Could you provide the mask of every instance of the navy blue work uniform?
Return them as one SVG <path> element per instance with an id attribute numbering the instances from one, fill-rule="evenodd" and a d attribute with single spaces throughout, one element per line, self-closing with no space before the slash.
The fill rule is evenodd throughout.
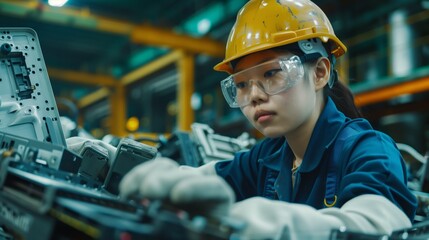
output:
<path id="1" fill-rule="evenodd" d="M 296 203 L 306 204 L 318 209 L 326 207 L 324 203 L 327 192 L 332 191 L 337 200 L 331 206 L 340 207 L 354 197 L 365 194 L 374 194 L 384 196 L 400 208 L 413 221 L 417 205 L 416 197 L 407 189 L 407 180 L 405 164 L 393 140 L 384 133 L 374 130 L 366 119 L 350 119 L 337 109 L 333 101 L 329 97 L 326 105 L 315 126 L 301 165 L 295 174 L 295 185 L 292 184 L 292 167 L 294 156 L 284 137 L 265 139 L 248 151 L 236 153 L 234 160 L 218 162 L 215 166 L 217 174 L 225 179 L 231 186 L 235 192 L 237 201 L 256 196 Z M 326 185 L 330 169 L 334 169 L 334 186 Z M 346 130 L 350 132 L 344 137 L 341 133 Z M 339 159 L 333 166 L 334 159 Z M 341 136 L 345 139 L 337 139 Z M 336 144 L 339 140 L 342 144 Z"/>

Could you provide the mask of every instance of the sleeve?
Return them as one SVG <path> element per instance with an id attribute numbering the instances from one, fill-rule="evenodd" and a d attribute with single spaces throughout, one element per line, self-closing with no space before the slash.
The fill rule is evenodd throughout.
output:
<path id="1" fill-rule="evenodd" d="M 239 201 L 252 197 L 260 195 L 265 191 L 265 183 L 267 180 L 267 168 L 262 166 L 264 159 L 273 155 L 280 153 L 285 144 L 285 140 L 282 136 L 278 138 L 267 138 L 261 141 L 248 150 L 235 153 L 234 158 L 230 160 L 224 160 L 212 161 L 196 168 L 187 166 L 179 166 L 183 169 L 192 169 L 197 171 L 206 175 L 211 175 L 215 174 L 223 178 L 231 187 L 235 193 L 236 200 Z"/>
<path id="2" fill-rule="evenodd" d="M 188 166 L 180 166 L 180 169 L 196 171 L 205 175 L 217 175 L 223 178 L 232 188 L 236 196 L 237 201 L 253 196 L 257 195 L 258 175 L 258 162 L 259 154 L 262 150 L 263 146 L 258 144 L 248 151 L 237 152 L 232 160 L 226 160 L 212 161 L 197 168 Z"/>
<path id="3" fill-rule="evenodd" d="M 237 202 L 250 196 L 255 196 L 257 193 L 257 169 L 256 162 L 254 157 L 252 157 L 253 152 L 252 150 L 247 152 L 241 152 L 236 154 L 233 160 L 223 161 L 218 162 L 215 167 L 217 174 L 223 178 L 231 187 L 235 193 Z"/>
<path id="4" fill-rule="evenodd" d="M 218 175 L 225 179 L 225 180 L 233 189 L 236 195 L 236 200 L 240 201 L 247 198 L 259 195 L 259 193 L 263 191 L 266 171 L 264 169 L 260 160 L 275 152 L 279 151 L 284 144 L 284 138 L 267 138 L 254 146 L 250 150 L 236 153 L 234 159 L 227 161 L 221 161 L 216 164 L 215 168 Z"/>
<path id="5" fill-rule="evenodd" d="M 391 138 L 385 134 L 375 131 L 364 131 L 350 139 L 346 139 L 346 143 L 341 155 L 348 159 L 343 166 L 343 171 L 344 175 L 341 181 L 339 199 L 339 207 L 358 196 L 368 194 L 381 195 L 388 199 L 406 214 L 411 221 L 414 219 L 417 203 L 416 198 L 407 187 L 407 180 L 405 164 L 395 144 Z"/>
<path id="6" fill-rule="evenodd" d="M 327 208 L 318 211 L 325 215 L 335 217 L 343 223 L 347 230 L 375 234 L 391 234 L 393 231 L 411 227 L 411 222 L 405 213 L 385 197 L 378 195 L 365 194 L 354 198 L 347 202 L 340 208 Z"/>

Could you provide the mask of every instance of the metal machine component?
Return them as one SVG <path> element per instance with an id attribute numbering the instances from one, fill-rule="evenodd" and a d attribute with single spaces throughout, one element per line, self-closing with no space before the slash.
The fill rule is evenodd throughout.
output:
<path id="1" fill-rule="evenodd" d="M 103 182 L 106 176 L 103 172 L 108 172 L 104 169 L 108 168 L 107 164 L 109 159 L 108 150 L 90 141 L 87 141 L 80 152 L 80 156 L 82 156 L 82 163 L 79 169 L 79 174 L 99 181 Z"/>
<path id="2" fill-rule="evenodd" d="M 162 156 L 167 157 L 176 161 L 181 165 L 185 165 L 195 167 L 201 166 L 202 162 L 201 156 L 198 149 L 195 145 L 189 133 L 181 131 L 177 131 L 168 139 L 166 143 L 160 145 L 158 149 L 159 152 Z"/>
<path id="3" fill-rule="evenodd" d="M 198 123 L 194 123 L 191 125 L 192 131 L 192 135 L 194 143 L 196 144 L 199 151 L 203 160 L 203 164 L 215 160 L 229 160 L 233 158 L 235 153 L 239 151 L 245 151 L 251 146 L 255 144 L 256 140 L 250 139 L 248 135 L 243 135 L 243 137 L 233 138 L 216 134 L 212 128 L 205 124 Z"/>
<path id="4" fill-rule="evenodd" d="M 119 183 L 122 179 L 124 175 L 134 167 L 141 163 L 152 159 L 156 157 L 157 152 L 156 148 L 133 140 L 128 138 L 123 138 L 120 142 L 117 148 L 116 154 L 112 164 L 110 168 L 104 183 L 104 188 L 109 192 L 115 194 L 119 194 Z"/>
<path id="5" fill-rule="evenodd" d="M 3 153 L 8 152 L 13 153 L 18 160 L 27 163 L 33 163 L 53 169 L 74 173 L 76 174 L 81 164 L 81 157 L 73 153 L 64 147 L 62 146 L 30 139 L 6 133 L 0 132 L 0 151 Z"/>
<path id="6" fill-rule="evenodd" d="M 47 168 L 40 165 L 22 163 L 11 156 L 5 157 L 1 156 L 0 160 L 1 164 L 0 173 L 0 224 L 4 229 L 3 235 L 16 237 L 16 239 L 34 239 L 38 240 L 53 239 L 129 239 L 201 239 L 226 240 L 243 225 L 239 222 L 226 218 L 222 220 L 210 219 L 199 216 L 191 216 L 182 210 L 162 202 L 154 201 L 144 205 L 131 201 L 122 200 L 113 195 L 106 195 L 99 186 L 81 183 L 79 176 Z"/>
<path id="7" fill-rule="evenodd" d="M 26 137 L 43 142 L 47 142 L 66 147 L 66 145 L 63 132 L 61 126 L 57 107 L 40 46 L 37 35 L 32 29 L 26 28 L 0 28 L 0 131 Z"/>

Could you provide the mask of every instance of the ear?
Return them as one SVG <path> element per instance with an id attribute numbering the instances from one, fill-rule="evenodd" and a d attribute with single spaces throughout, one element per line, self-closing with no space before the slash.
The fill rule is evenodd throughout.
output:
<path id="1" fill-rule="evenodd" d="M 324 88 L 328 82 L 330 78 L 330 70 L 331 66 L 330 62 L 326 57 L 322 57 L 318 59 L 316 65 L 315 63 L 314 73 L 315 75 L 314 82 L 316 90 L 319 90 Z"/>

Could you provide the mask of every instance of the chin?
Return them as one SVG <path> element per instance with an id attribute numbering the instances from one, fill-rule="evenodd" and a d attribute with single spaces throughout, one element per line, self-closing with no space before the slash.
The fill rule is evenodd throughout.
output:
<path id="1" fill-rule="evenodd" d="M 277 133 L 269 133 L 265 134 L 264 132 L 264 136 L 270 138 L 276 138 L 281 137 L 284 135 Z"/>
<path id="2" fill-rule="evenodd" d="M 275 138 L 280 137 L 285 135 L 284 132 L 278 129 L 270 127 L 265 127 L 263 128 L 259 127 L 258 130 L 266 137 L 271 138 Z"/>

